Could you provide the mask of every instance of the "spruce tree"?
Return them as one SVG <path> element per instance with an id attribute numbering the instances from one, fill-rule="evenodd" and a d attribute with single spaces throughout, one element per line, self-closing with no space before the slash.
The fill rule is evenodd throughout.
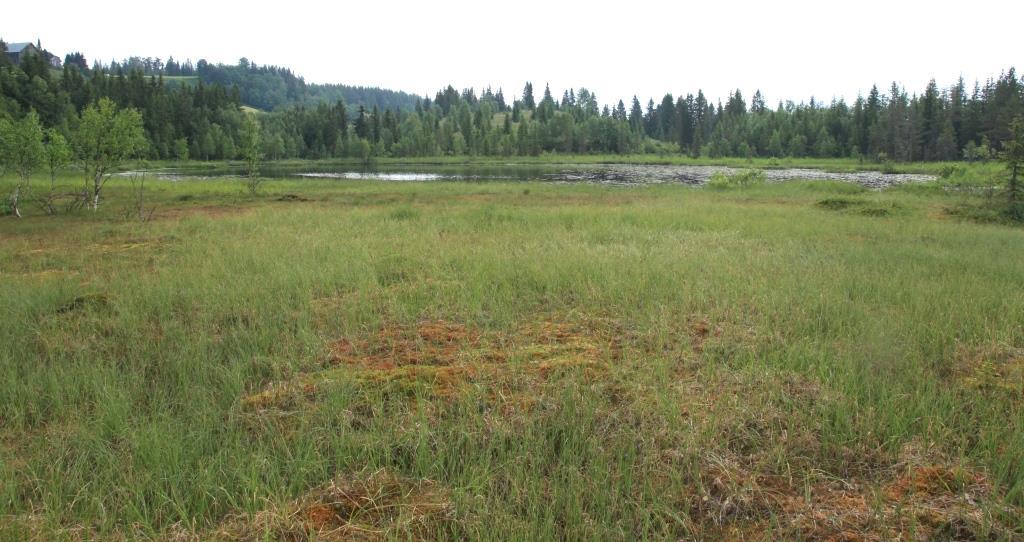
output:
<path id="1" fill-rule="evenodd" d="M 1006 191 L 1008 206 L 1007 213 L 1013 220 L 1024 220 L 1024 188 L 1020 179 L 1021 171 L 1024 166 L 1024 117 L 1018 117 L 1010 124 L 1010 138 L 1003 142 L 1003 151 L 1001 157 L 1010 172 L 1010 177 L 1008 181 Z"/>
<path id="2" fill-rule="evenodd" d="M 524 87 L 522 102 L 525 108 L 532 111 L 536 108 L 536 104 L 533 93 L 533 86 L 531 82 L 527 82 Z"/>
<path id="3" fill-rule="evenodd" d="M 632 129 L 635 133 L 641 133 L 643 130 L 643 112 L 638 98 L 634 95 L 629 118 L 629 122 Z"/>

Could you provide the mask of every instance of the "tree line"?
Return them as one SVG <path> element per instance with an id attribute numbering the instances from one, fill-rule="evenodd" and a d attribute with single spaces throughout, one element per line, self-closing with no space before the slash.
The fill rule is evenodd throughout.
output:
<path id="1" fill-rule="evenodd" d="M 0 118 L 14 120 L 35 111 L 43 126 L 70 135 L 83 109 L 103 98 L 140 113 L 147 143 L 142 154 L 151 159 L 225 160 L 242 158 L 248 115 L 241 106 L 271 106 L 258 115 L 261 154 L 268 159 L 394 156 L 403 157 L 448 155 L 525 156 L 547 153 L 681 153 L 696 157 L 848 157 L 882 161 L 984 160 L 993 156 L 1009 136 L 1012 119 L 1024 114 L 1024 83 L 1012 68 L 993 79 L 968 87 L 962 79 L 943 89 L 933 80 L 918 94 L 893 83 L 885 92 L 875 87 L 852 102 L 781 102 L 771 108 L 758 90 L 748 102 L 738 90 L 714 104 L 702 91 L 648 101 L 645 107 L 635 96 L 629 104 L 601 105 L 594 93 L 585 88 L 567 90 L 558 98 L 547 87 L 537 93 L 528 82 L 516 98 L 507 98 L 503 91 L 445 88 L 429 99 L 406 95 L 372 104 L 347 101 L 344 86 L 307 85 L 288 69 L 256 65 L 244 59 L 232 66 L 136 58 L 84 70 L 85 58 L 74 52 L 58 73 L 40 58 L 28 56 L 16 67 L 0 54 Z M 163 75 L 193 70 L 200 76 L 195 84 L 170 84 Z"/>
<path id="2" fill-rule="evenodd" d="M 885 94 L 874 86 L 866 97 L 859 97 L 850 105 L 840 98 L 827 104 L 812 100 L 808 103 L 781 102 L 771 109 L 760 92 L 755 92 L 749 104 L 737 90 L 723 103 L 712 103 L 702 92 L 676 97 L 667 93 L 659 103 L 649 100 L 645 108 L 635 96 L 628 108 L 622 100 L 613 106 L 600 106 L 595 94 L 585 88 L 567 90 L 557 100 L 547 86 L 537 99 L 532 84 L 527 83 L 518 99 L 507 101 L 502 90 L 487 89 L 479 95 L 472 89 L 457 91 L 451 86 L 418 103 L 413 111 L 349 108 L 342 102 L 297 108 L 264 117 L 266 154 L 271 157 L 406 156 L 460 155 L 519 156 L 546 153 L 683 153 L 694 157 L 855 158 L 879 161 L 987 160 L 1002 148 L 1002 142 L 1010 137 L 1010 123 L 1024 114 L 1024 83 L 1012 69 L 968 91 L 963 79 L 943 90 L 932 80 L 921 94 L 912 94 L 894 83 Z"/>

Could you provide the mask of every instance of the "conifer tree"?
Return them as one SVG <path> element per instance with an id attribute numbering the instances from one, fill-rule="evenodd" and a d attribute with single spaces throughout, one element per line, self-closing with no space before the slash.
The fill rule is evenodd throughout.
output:
<path id="1" fill-rule="evenodd" d="M 1008 214 L 1015 220 L 1024 220 L 1024 188 L 1020 179 L 1021 171 L 1024 166 L 1024 118 L 1019 117 L 1010 124 L 1010 139 L 1003 142 L 1003 151 L 1001 157 L 1010 173 L 1010 177 L 1008 181 L 1006 190 L 1008 205 Z"/>
<path id="2" fill-rule="evenodd" d="M 534 110 L 536 107 L 535 99 L 533 93 L 533 86 L 531 82 L 527 82 L 524 87 L 522 102 L 524 106 L 527 110 Z"/>

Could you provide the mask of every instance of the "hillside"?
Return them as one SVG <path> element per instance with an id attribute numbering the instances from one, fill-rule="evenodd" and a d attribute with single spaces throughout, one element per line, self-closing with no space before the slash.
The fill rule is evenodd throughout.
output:
<path id="1" fill-rule="evenodd" d="M 299 104 L 312 104 L 342 100 L 354 110 L 361 106 L 368 108 L 413 110 L 420 97 L 404 92 L 378 88 L 353 86 L 338 84 L 307 84 L 302 77 L 295 74 L 290 69 L 271 66 L 258 66 L 243 60 L 236 65 L 211 64 L 201 59 L 197 64 L 196 72 L 202 82 L 208 84 L 234 85 L 239 88 L 241 99 L 244 104 L 263 110 L 272 110 Z"/>

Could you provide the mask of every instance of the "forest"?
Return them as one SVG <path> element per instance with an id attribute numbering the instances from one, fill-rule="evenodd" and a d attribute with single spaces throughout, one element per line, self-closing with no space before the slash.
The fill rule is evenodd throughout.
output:
<path id="1" fill-rule="evenodd" d="M 1024 113 L 1024 83 L 1013 68 L 971 87 L 961 78 L 946 88 L 933 81 L 918 93 L 894 83 L 884 92 L 875 86 L 851 104 L 843 100 L 769 103 L 759 90 L 748 101 L 739 89 L 718 103 L 700 91 L 641 102 L 636 96 L 629 103 L 601 104 L 595 93 L 585 88 L 567 89 L 560 97 L 527 83 L 516 98 L 506 98 L 503 90 L 442 88 L 433 98 L 343 85 L 309 85 L 286 68 L 256 65 L 243 58 L 236 66 L 132 57 L 122 62 L 94 63 L 91 68 L 79 52 L 68 55 L 59 73 L 38 58 L 27 57 L 17 66 L 0 54 L 0 119 L 18 119 L 35 110 L 44 126 L 69 134 L 85 106 L 107 97 L 121 108 L 134 108 L 142 114 L 147 142 L 144 159 L 234 160 L 242 157 L 241 144 L 247 114 L 257 114 L 261 131 L 261 155 L 266 159 L 295 158 L 469 156 L 532 156 L 544 153 L 600 154 L 679 153 L 695 157 L 774 157 L 853 158 L 881 162 L 985 160 L 995 155 L 1008 135 L 1012 120 Z M 181 78 L 198 78 L 193 83 L 181 84 Z M 242 105 L 260 110 L 244 112 Z"/>

